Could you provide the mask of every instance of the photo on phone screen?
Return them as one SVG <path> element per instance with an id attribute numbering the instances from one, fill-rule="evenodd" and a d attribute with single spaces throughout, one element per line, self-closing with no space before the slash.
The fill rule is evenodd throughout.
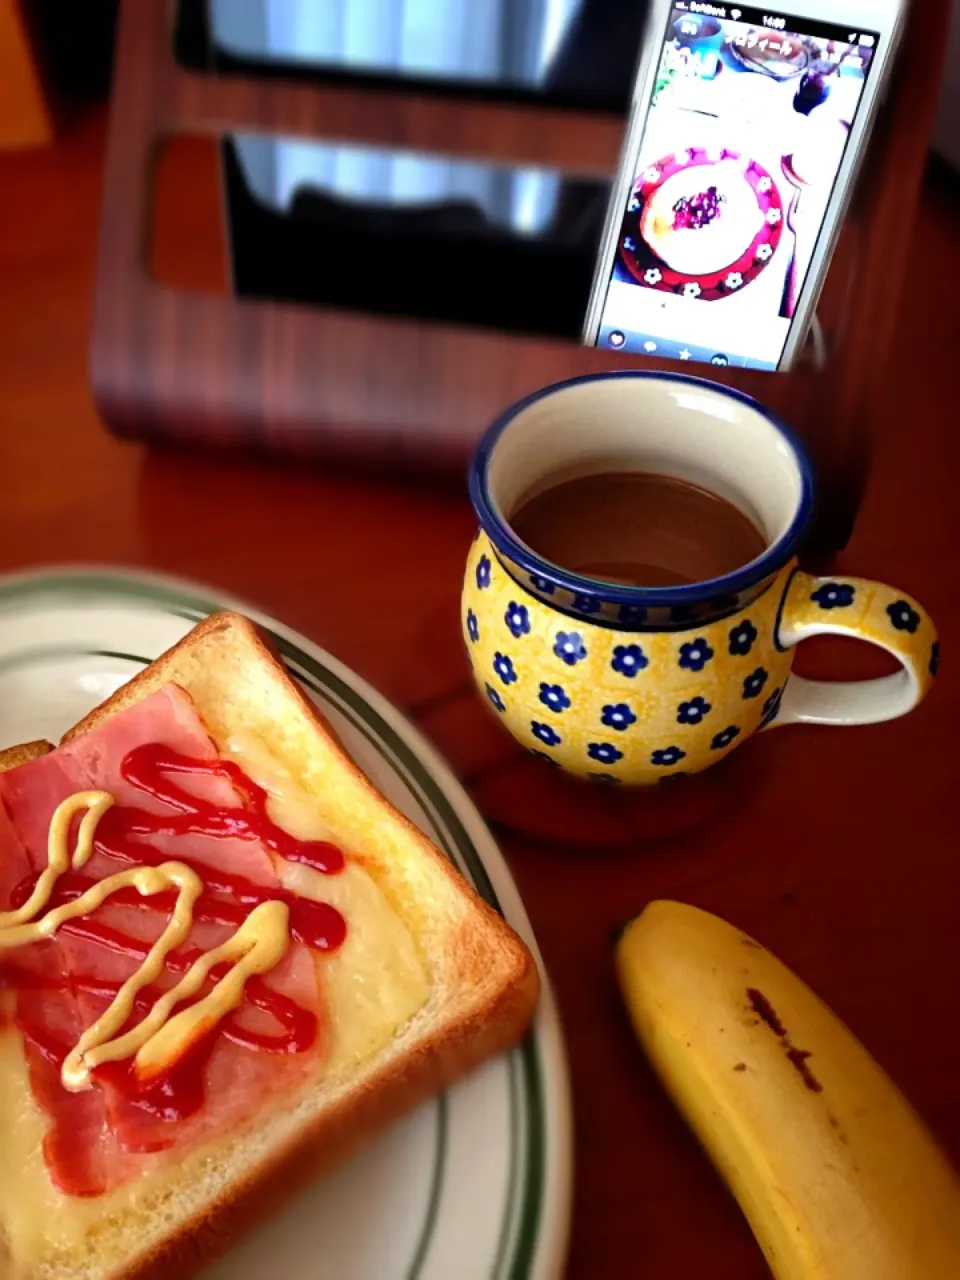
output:
<path id="1" fill-rule="evenodd" d="M 707 363 L 774 370 L 781 364 L 802 289 L 814 263 L 819 238 L 882 37 L 877 33 L 817 20 L 780 16 L 749 7 L 715 6 L 677 0 L 670 12 L 611 272 L 606 280 L 598 327 L 587 339 L 603 348 Z"/>

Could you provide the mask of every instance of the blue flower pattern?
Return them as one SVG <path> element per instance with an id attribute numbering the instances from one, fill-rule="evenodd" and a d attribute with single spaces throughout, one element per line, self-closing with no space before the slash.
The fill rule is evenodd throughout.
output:
<path id="1" fill-rule="evenodd" d="M 634 678 L 639 672 L 647 667 L 650 663 L 639 645 L 615 646 L 611 666 L 614 671 L 628 678 Z"/>
<path id="2" fill-rule="evenodd" d="M 505 685 L 510 685 L 517 682 L 517 675 L 511 659 L 500 652 L 496 653 L 493 665 L 495 673 Z"/>
<path id="3" fill-rule="evenodd" d="M 622 605 L 619 609 L 618 619 L 621 624 L 628 625 L 640 625 L 646 622 L 648 612 L 646 607 L 634 605 Z"/>
<path id="4" fill-rule="evenodd" d="M 746 620 L 730 631 L 729 638 L 729 653 L 734 656 L 745 656 L 749 654 L 758 636 L 757 628 L 748 620 Z"/>
<path id="5" fill-rule="evenodd" d="M 602 712 L 602 722 L 604 726 L 623 732 L 637 722 L 637 716 L 627 704 L 606 705 Z"/>
<path id="6" fill-rule="evenodd" d="M 691 700 L 683 703 L 678 708 L 678 723 L 684 725 L 698 725 L 712 709 L 712 705 L 702 696 L 697 696 Z"/>
<path id="7" fill-rule="evenodd" d="M 489 684 L 485 686 L 486 695 L 497 712 L 502 713 L 506 710 L 505 705 L 498 691 Z"/>
<path id="8" fill-rule="evenodd" d="M 540 683 L 539 701 L 551 711 L 559 714 L 571 707 L 571 699 L 560 685 L 552 685 L 545 683 Z"/>
<path id="9" fill-rule="evenodd" d="M 701 672 L 714 656 L 714 651 L 703 636 L 694 641 L 681 646 L 679 660 L 679 667 L 695 672 Z"/>
<path id="10" fill-rule="evenodd" d="M 559 658 L 568 666 L 574 666 L 587 657 L 587 650 L 581 635 L 576 632 L 567 633 L 558 632 L 553 652 Z"/>
<path id="11" fill-rule="evenodd" d="M 902 600 L 887 607 L 887 611 L 892 624 L 896 630 L 915 634 L 920 625 L 921 617 L 906 600 Z"/>
<path id="12" fill-rule="evenodd" d="M 554 594 L 556 588 L 553 583 L 541 576 L 531 576 L 530 581 L 533 588 L 540 593 L 550 595 Z"/>
<path id="13" fill-rule="evenodd" d="M 529 612 L 525 606 L 512 602 L 509 606 L 505 615 L 505 623 L 514 637 L 518 639 L 525 635 L 530 633 L 531 628 Z"/>
<path id="14" fill-rule="evenodd" d="M 746 700 L 754 699 L 760 696 L 764 689 L 768 681 L 769 677 L 767 671 L 762 668 L 758 668 L 743 681 L 743 698 Z"/>
<path id="15" fill-rule="evenodd" d="M 851 584 L 845 584 L 834 582 L 824 584 L 812 593 L 811 599 L 824 610 L 828 611 L 840 608 L 847 608 L 853 605 L 856 595 L 856 588 Z"/>
<path id="16" fill-rule="evenodd" d="M 857 587 L 850 583 L 830 582 L 821 584 L 811 597 L 825 611 L 851 607 L 857 598 Z M 650 664 L 640 644 L 615 646 L 610 665 L 617 674 L 633 679 Z M 705 635 L 679 646 L 679 667 L 700 673 L 716 655 Z M 571 668 L 589 656 L 583 633 L 575 631 L 557 633 L 552 652 Z M 916 634 L 923 618 L 907 599 L 900 599 L 886 608 L 892 626 L 898 631 Z M 638 721 L 635 711 L 626 703 L 612 703 L 602 708 L 601 723 L 609 730 L 624 734 Z M 757 627 L 746 619 L 729 631 L 729 653 L 734 656 L 748 656 L 759 638 Z M 677 723 L 696 727 L 714 710 L 707 698 L 698 695 L 677 706 Z M 562 685 L 542 682 L 539 691 L 539 702 L 553 714 L 561 714 L 572 707 L 571 697 Z M 511 602 L 503 619 L 516 640 L 531 633 L 530 609 L 517 602 Z M 607 767 L 614 766 L 625 757 L 623 751 L 610 742 L 590 742 L 586 750 L 590 760 Z M 743 697 L 747 700 L 759 699 L 768 689 L 770 673 L 760 666 L 743 680 Z M 677 745 L 652 752 L 652 764 L 659 769 L 674 769 L 688 754 Z M 519 681 L 513 659 L 497 651 L 492 668 L 502 684 L 509 687 Z M 532 733 L 545 748 L 553 749 L 563 744 L 561 734 L 551 725 L 534 720 L 530 722 Z M 770 725 L 781 713 L 784 687 L 770 691 L 763 705 L 761 728 Z M 731 725 L 711 738 L 712 751 L 726 751 L 742 734 L 741 727 Z M 621 624 L 642 625 L 650 615 L 643 606 L 623 605 L 617 611 Z M 484 591 L 492 582 L 492 561 L 484 554 L 476 566 L 477 587 Z M 480 624 L 476 613 L 470 608 L 465 617 L 466 632 L 472 645 L 480 642 Z M 485 684 L 485 694 L 494 709 L 502 715 L 506 711 L 504 699 L 492 684 Z M 576 596 L 573 606 L 583 612 L 597 613 L 602 606 L 593 597 Z M 938 676 L 940 664 L 940 641 L 930 645 L 929 674 Z M 553 594 L 554 586 L 544 578 L 531 577 L 532 585 L 546 594 Z M 608 773 L 589 774 L 590 780 L 616 785 L 621 780 Z M 529 753 L 556 767 L 558 762 L 544 751 L 533 750 Z M 659 780 L 667 783 L 689 776 L 682 772 L 673 772 Z"/>
<path id="17" fill-rule="evenodd" d="M 573 609 L 578 612 L 590 615 L 599 613 L 602 608 L 602 602 L 594 597 L 583 595 L 578 595 L 574 598 L 573 605 Z"/>
<path id="18" fill-rule="evenodd" d="M 531 723 L 531 729 L 535 737 L 547 746 L 552 748 L 558 746 L 562 741 L 561 737 L 551 726 L 535 721 Z"/>

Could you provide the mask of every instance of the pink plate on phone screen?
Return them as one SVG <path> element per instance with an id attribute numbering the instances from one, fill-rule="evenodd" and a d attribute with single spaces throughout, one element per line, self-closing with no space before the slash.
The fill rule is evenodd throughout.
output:
<path id="1" fill-rule="evenodd" d="M 772 260 L 784 230 L 784 205 L 776 182 L 762 165 L 732 150 L 694 147 L 678 152 L 642 170 L 634 187 L 620 241 L 620 257 L 629 274 L 642 286 L 707 301 L 733 296 L 754 280 Z"/>

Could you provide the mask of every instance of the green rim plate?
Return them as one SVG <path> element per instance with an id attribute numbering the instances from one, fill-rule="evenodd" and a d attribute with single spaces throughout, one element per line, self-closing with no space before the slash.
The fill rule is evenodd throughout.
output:
<path id="1" fill-rule="evenodd" d="M 345 1280 L 446 1280 L 454 1274 L 493 1280 L 555 1280 L 562 1272 L 568 1232 L 572 1162 L 569 1090 L 562 1038 L 549 987 L 533 1032 L 522 1046 L 426 1106 L 340 1174 L 308 1192 L 284 1216 L 209 1271 L 209 1280 L 253 1274 L 262 1264 L 259 1254 L 270 1257 L 273 1280 L 330 1275 Z M 479 891 L 537 949 L 510 872 L 476 810 L 437 753 L 402 715 L 348 668 L 303 637 L 243 602 L 175 578 L 98 569 L 68 569 L 0 577 L 0 745 L 61 731 L 210 612 L 227 607 L 243 612 L 268 631 L 292 674 L 327 714 L 367 773 L 422 827 Z M 355 1250 L 350 1233 L 335 1230 L 364 1189 L 377 1181 L 410 1189 L 410 1203 L 396 1204 L 389 1194 L 374 1207 L 364 1203 L 365 1226 Z M 285 1270 L 273 1266 L 278 1247 L 270 1232 L 284 1243 Z"/>

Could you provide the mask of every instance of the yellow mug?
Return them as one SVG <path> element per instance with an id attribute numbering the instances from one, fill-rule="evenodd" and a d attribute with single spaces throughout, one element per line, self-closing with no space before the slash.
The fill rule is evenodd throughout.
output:
<path id="1" fill-rule="evenodd" d="M 477 685 L 494 713 L 524 747 L 576 776 L 608 783 L 648 785 L 704 771 L 767 726 L 800 723 L 848 726 L 892 720 L 913 710 L 930 690 L 940 659 L 935 625 L 917 600 L 893 588 L 855 577 L 815 578 L 799 570 L 795 556 L 814 514 L 814 471 L 803 447 L 784 424 L 748 396 L 699 379 L 667 374 L 626 371 L 580 378 L 544 389 L 509 410 L 485 434 L 472 465 L 469 490 L 481 526 L 468 560 L 462 599 L 463 634 Z M 763 531 L 767 546 L 761 557 L 725 577 L 688 586 L 657 589 L 633 588 L 578 576 L 536 554 L 511 529 L 510 518 L 529 498 L 572 476 L 627 470 L 654 472 L 692 482 L 733 502 Z M 819 683 L 791 675 L 797 642 L 825 633 L 852 636 L 879 646 L 898 658 L 903 670 L 893 676 L 856 683 Z"/>

